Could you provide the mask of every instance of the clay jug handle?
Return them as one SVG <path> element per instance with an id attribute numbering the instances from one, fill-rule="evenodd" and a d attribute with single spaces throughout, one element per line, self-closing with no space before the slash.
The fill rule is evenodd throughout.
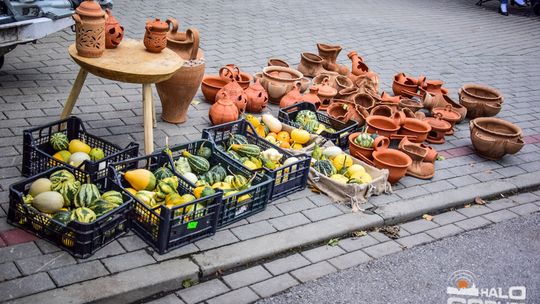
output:
<path id="1" fill-rule="evenodd" d="M 81 23 L 82 25 L 82 21 L 79 15 L 77 14 L 73 14 L 72 17 L 76 23 L 80 25 Z"/>
<path id="2" fill-rule="evenodd" d="M 174 18 L 171 17 L 167 18 L 166 22 L 169 26 L 172 29 L 170 30 L 172 34 L 176 34 L 178 30 L 179 26 L 178 21 Z"/>
<path id="3" fill-rule="evenodd" d="M 417 84 L 419 87 L 422 87 L 426 80 L 426 76 L 422 75 L 421 75 L 418 77 Z"/>
<path id="4" fill-rule="evenodd" d="M 392 117 L 397 126 L 401 126 L 403 123 L 405 119 L 405 115 L 404 113 L 400 111 L 396 111 L 395 113 L 394 111 L 393 117 Z"/>
<path id="5" fill-rule="evenodd" d="M 452 111 L 452 105 L 448 104 L 445 106 L 445 111 L 450 112 Z"/>
<path id="6" fill-rule="evenodd" d="M 240 79 L 239 70 L 235 65 L 226 65 L 222 67 L 221 67 L 219 71 L 219 75 L 221 79 L 222 79 L 226 82 L 236 81 Z"/>
<path id="7" fill-rule="evenodd" d="M 301 85 L 301 81 L 295 81 L 293 85 L 295 89 L 296 88 L 299 92 L 300 91 L 302 83 Z"/>
<path id="8" fill-rule="evenodd" d="M 191 58 L 188 59 L 193 60 L 197 59 L 197 56 L 199 48 L 199 41 L 200 43 L 199 36 L 199 31 L 195 28 L 188 28 L 186 31 L 186 35 L 187 37 L 191 37 L 191 39 L 193 42 L 190 57 Z"/>
<path id="9" fill-rule="evenodd" d="M 322 81 L 321 84 L 324 85 L 329 85 L 329 77 L 325 77 Z"/>
<path id="10" fill-rule="evenodd" d="M 390 142 L 389 138 L 388 138 L 384 136 L 378 136 L 374 139 L 373 143 L 373 147 L 375 151 L 381 151 L 386 150 L 389 146 Z"/>

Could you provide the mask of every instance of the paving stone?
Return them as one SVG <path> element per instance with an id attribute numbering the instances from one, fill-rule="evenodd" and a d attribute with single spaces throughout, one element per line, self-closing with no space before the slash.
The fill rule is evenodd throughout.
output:
<path id="1" fill-rule="evenodd" d="M 276 205 L 283 213 L 288 214 L 289 214 L 309 209 L 317 207 L 309 199 L 305 198 L 300 198 L 302 199 L 293 200 L 280 204 Z"/>
<path id="2" fill-rule="evenodd" d="M 453 224 L 449 224 L 443 226 L 426 231 L 426 233 L 436 239 L 439 239 L 454 235 L 463 232 L 463 229 L 462 229 L 457 226 Z"/>
<path id="3" fill-rule="evenodd" d="M 13 279 L 21 275 L 15 264 L 12 262 L 8 262 L 6 263 L 0 264 L 0 282 L 1 282 Z"/>
<path id="4" fill-rule="evenodd" d="M 343 239 L 339 241 L 339 246 L 349 252 L 356 251 L 356 250 L 371 246 L 380 243 L 377 239 L 370 235 L 367 235 L 356 238 L 351 238 Z"/>
<path id="5" fill-rule="evenodd" d="M 148 302 L 148 304 L 183 304 L 185 303 L 174 294 L 171 294 L 164 297 Z"/>
<path id="6" fill-rule="evenodd" d="M 58 286 L 63 286 L 84 281 L 108 275 L 109 273 L 100 261 L 89 261 L 91 262 L 79 264 L 67 266 L 60 268 L 55 269 L 48 271 L 54 281 Z"/>
<path id="7" fill-rule="evenodd" d="M 252 238 L 263 235 L 269 234 L 276 231 L 271 224 L 265 221 L 258 222 L 233 228 L 231 230 L 232 233 L 237 236 L 240 240 L 244 240 Z"/>
<path id="8" fill-rule="evenodd" d="M 144 250 L 138 250 L 140 251 L 131 252 L 104 259 L 101 260 L 107 268 L 111 273 L 115 273 L 138 267 L 139 267 L 155 263 L 155 259 Z"/>
<path id="9" fill-rule="evenodd" d="M 237 289 L 241 287 L 245 286 L 268 279 L 273 276 L 261 266 L 256 266 L 244 270 L 227 275 L 223 277 L 224 282 L 228 285 L 233 289 Z"/>
<path id="10" fill-rule="evenodd" d="M 434 241 L 434 239 L 426 233 L 422 232 L 422 233 L 412 235 L 397 239 L 396 240 L 398 243 L 408 248 L 412 248 L 412 247 L 428 243 Z"/>
<path id="11" fill-rule="evenodd" d="M 153 252 L 152 255 L 155 260 L 159 262 L 166 260 L 180 257 L 188 255 L 199 251 L 199 248 L 197 247 L 193 244 L 188 244 L 176 249 L 171 250 L 167 253 L 164 254 L 160 254 L 156 252 Z"/>
<path id="12" fill-rule="evenodd" d="M 370 247 L 364 248 L 363 251 L 367 253 L 369 255 L 374 258 L 378 258 L 386 255 L 402 251 L 402 249 L 399 244 L 394 241 L 390 241 L 382 243 Z"/>
<path id="13" fill-rule="evenodd" d="M 508 198 L 504 198 L 506 199 L 502 199 L 490 202 L 487 204 L 485 206 L 492 210 L 496 210 L 507 209 L 515 206 L 518 205 L 511 200 L 513 199 Z"/>
<path id="14" fill-rule="evenodd" d="M 484 206 L 480 205 L 471 205 L 470 207 L 457 209 L 456 211 L 468 217 L 476 217 L 476 216 L 492 212 L 492 210 Z"/>
<path id="15" fill-rule="evenodd" d="M 475 184 L 479 182 L 477 179 L 471 176 L 459 176 L 461 177 L 457 177 L 446 180 L 455 186 L 459 188 L 460 187 L 467 185 Z"/>
<path id="16" fill-rule="evenodd" d="M 27 275 L 39 272 L 74 264 L 76 263 L 76 260 L 68 253 L 64 251 L 59 252 L 31 257 L 15 261 L 15 262 L 23 274 Z"/>
<path id="17" fill-rule="evenodd" d="M 330 204 L 334 203 L 333 202 L 331 198 L 325 195 L 320 194 L 318 195 L 313 195 L 309 197 L 308 197 L 314 204 L 318 206 L 322 206 Z"/>
<path id="18" fill-rule="evenodd" d="M 265 210 L 261 212 L 251 216 L 247 218 L 248 222 L 252 223 L 273 218 L 277 218 L 284 215 L 283 214 L 278 208 L 274 206 L 268 206 Z"/>
<path id="19" fill-rule="evenodd" d="M 129 236 L 123 237 L 117 240 L 120 242 L 120 243 L 128 252 L 138 250 L 140 249 L 148 246 L 141 238 L 136 235 L 131 235 Z"/>
<path id="20" fill-rule="evenodd" d="M 123 248 L 118 242 L 119 241 L 114 241 L 99 250 L 91 256 L 85 259 L 80 259 L 80 261 L 86 261 L 100 259 L 106 258 L 106 257 L 118 255 L 126 252 Z"/>
<path id="21" fill-rule="evenodd" d="M 275 276 L 305 266 L 310 264 L 309 260 L 297 253 L 293 254 L 293 255 L 275 260 L 264 264 L 264 267 L 271 273 Z"/>
<path id="22" fill-rule="evenodd" d="M 61 249 L 57 246 L 47 241 L 42 239 L 37 239 L 39 240 L 35 240 L 34 242 L 44 254 L 56 252 L 61 251 Z"/>
<path id="23" fill-rule="evenodd" d="M 475 229 L 491 224 L 492 222 L 486 219 L 481 216 L 477 216 L 477 217 L 468 218 L 468 219 L 454 223 L 457 226 L 465 230 L 471 230 Z"/>
<path id="24" fill-rule="evenodd" d="M 510 211 L 506 210 L 500 210 L 495 212 L 483 215 L 483 217 L 484 217 L 489 220 L 496 223 L 499 222 L 517 217 L 518 215 Z"/>
<path id="25" fill-rule="evenodd" d="M 46 290 L 55 288 L 55 284 L 53 282 L 45 272 L 41 272 L 36 274 L 13 280 L 7 281 L 0 283 L 0 300 L 1 302 L 16 298 L 22 297 L 28 295 L 40 292 Z"/>
<path id="26" fill-rule="evenodd" d="M 343 270 L 363 263 L 367 262 L 372 259 L 361 250 L 357 250 L 328 260 L 329 263 L 340 270 Z"/>
<path id="27" fill-rule="evenodd" d="M 240 241 L 230 230 L 222 230 L 217 232 L 214 236 L 209 237 L 196 242 L 195 244 L 199 249 L 203 251 L 214 248 L 222 246 Z"/>
<path id="28" fill-rule="evenodd" d="M 332 205 L 327 205 L 325 206 L 319 207 L 304 211 L 302 213 L 312 221 L 318 221 L 327 218 L 333 217 L 340 214 L 344 213 L 341 211 L 336 207 Z"/>
<path id="29" fill-rule="evenodd" d="M 391 240 L 389 237 L 382 233 L 377 231 L 371 231 L 373 232 L 369 232 L 368 235 L 374 237 L 379 242 L 383 242 Z M 404 230 L 400 229 L 400 233 L 404 232 L 402 231 Z"/>
<path id="30" fill-rule="evenodd" d="M 0 232 L 0 238 L 2 238 L 8 246 L 15 245 L 17 244 L 30 242 L 36 240 L 37 238 L 36 236 L 18 228 L 14 229 L 12 229 L 5 231 Z"/>
<path id="31" fill-rule="evenodd" d="M 402 198 L 405 199 L 422 196 L 428 194 L 429 194 L 429 192 L 423 188 L 419 186 L 413 186 L 415 187 L 411 187 L 395 191 L 396 194 Z"/>
<path id="32" fill-rule="evenodd" d="M 209 304 L 238 304 L 251 303 L 255 301 L 260 298 L 248 287 L 245 287 L 240 289 L 232 291 L 228 293 L 209 300 L 206 302 Z"/>
<path id="33" fill-rule="evenodd" d="M 281 292 L 289 288 L 299 284 L 298 281 L 288 274 L 282 274 L 282 275 L 274 277 L 265 281 L 255 284 L 250 286 L 260 297 L 265 298 L 269 297 L 273 295 Z"/>
<path id="34" fill-rule="evenodd" d="M 326 275 L 338 271 L 333 266 L 326 261 L 324 261 L 314 264 L 292 271 L 290 274 L 303 283 L 314 280 Z"/>
<path id="35" fill-rule="evenodd" d="M 432 221 L 429 221 L 424 219 L 415 220 L 415 221 L 404 223 L 399 226 L 412 234 L 414 234 L 431 229 L 437 227 L 438 227 L 438 225 Z"/>
<path id="36" fill-rule="evenodd" d="M 181 290 L 176 293 L 182 300 L 188 304 L 197 303 L 221 294 L 228 292 L 230 289 L 221 281 L 217 279 L 214 279 L 209 281 L 197 284 L 186 289 Z"/>
<path id="37" fill-rule="evenodd" d="M 302 252 L 302 255 L 312 262 L 313 263 L 314 263 L 334 257 L 345 253 L 345 251 L 339 247 L 338 246 L 334 246 L 324 245 L 325 246 L 316 247 L 316 248 L 305 251 Z"/>
<path id="38" fill-rule="evenodd" d="M 540 201 L 540 197 L 532 193 L 528 192 L 526 193 L 522 193 L 515 196 L 512 196 L 512 200 L 515 202 L 520 203 L 518 204 L 528 203 Z"/>
<path id="39" fill-rule="evenodd" d="M 533 203 L 528 203 L 522 205 L 511 208 L 509 210 L 517 214 L 522 215 L 527 215 L 536 212 L 540 211 L 540 207 L 536 205 Z"/>
<path id="40" fill-rule="evenodd" d="M 433 217 L 433 221 L 441 226 L 465 219 L 467 218 L 463 215 L 455 211 L 448 211 L 450 212 L 445 212 L 437 215 Z"/>
<path id="41" fill-rule="evenodd" d="M 269 220 L 270 224 L 275 228 L 278 230 L 284 230 L 301 225 L 307 224 L 311 222 L 310 221 L 304 214 L 300 213 L 295 213 Z"/>

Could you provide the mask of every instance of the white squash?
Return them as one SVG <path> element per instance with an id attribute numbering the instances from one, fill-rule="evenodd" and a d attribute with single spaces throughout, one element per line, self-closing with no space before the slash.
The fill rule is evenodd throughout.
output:
<path id="1" fill-rule="evenodd" d="M 264 123 L 270 130 L 271 131 L 277 134 L 279 132 L 282 130 L 282 125 L 280 121 L 271 114 L 263 114 L 262 116 L 262 120 Z"/>
<path id="2" fill-rule="evenodd" d="M 339 154 L 343 153 L 342 149 L 340 147 L 336 146 L 330 146 L 332 147 L 328 147 L 323 150 L 323 155 L 328 158 L 331 159 Z"/>
<path id="3" fill-rule="evenodd" d="M 193 184 L 196 184 L 198 180 L 197 176 L 194 173 L 190 172 L 186 172 L 182 174 L 182 176 Z"/>
<path id="4" fill-rule="evenodd" d="M 87 153 L 83 152 L 76 152 L 71 155 L 69 160 L 69 164 L 75 167 L 79 167 L 85 160 L 90 161 L 91 159 L 89 155 Z"/>

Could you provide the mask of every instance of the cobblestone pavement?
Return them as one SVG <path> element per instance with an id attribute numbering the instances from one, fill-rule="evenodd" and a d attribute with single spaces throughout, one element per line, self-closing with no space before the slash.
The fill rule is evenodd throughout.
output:
<path id="1" fill-rule="evenodd" d="M 448 137 L 448 142 L 437 147 L 448 159 L 437 163 L 437 173 L 431 182 L 407 177 L 394 187 L 394 194 L 371 198 L 370 204 L 379 205 L 473 184 L 482 187 L 482 182 L 534 172 L 540 168 L 540 113 L 538 96 L 540 92 L 540 49 L 537 17 L 526 17 L 523 10 L 511 10 L 511 17 L 497 15 L 493 2 L 482 8 L 474 6 L 472 1 L 431 1 L 425 0 L 395 1 L 342 1 L 335 3 L 320 1 L 207 1 L 185 2 L 169 0 L 156 1 L 116 0 L 115 5 L 116 16 L 127 30 L 126 37 L 142 39 L 147 17 L 177 17 L 183 29 L 192 25 L 200 30 L 207 61 L 207 73 L 215 73 L 223 64 L 234 63 L 250 73 L 259 71 L 270 57 L 283 58 L 296 67 L 302 51 L 316 52 L 315 42 L 338 43 L 345 47 L 340 62 L 349 64 L 345 55 L 350 50 L 357 50 L 373 70 L 380 74 L 382 89 L 390 91 L 391 79 L 396 72 L 403 71 L 413 75 L 424 74 L 433 79 L 442 79 L 451 90 L 451 96 L 457 99 L 457 89 L 465 82 L 486 83 L 499 89 L 506 95 L 503 110 L 498 116 L 517 123 L 523 129 L 528 144 L 517 154 L 496 162 L 479 158 L 471 150 L 467 123 L 458 125 L 454 136 Z M 74 33 L 66 30 L 29 45 L 20 46 L 6 56 L 6 62 L 0 73 L 0 138 L 0 237 L 0 272 L 3 276 L 0 280 L 1 301 L 137 268 L 197 252 L 262 236 L 346 214 L 349 210 L 331 203 L 326 197 L 302 191 L 274 203 L 264 212 L 219 231 L 216 236 L 161 256 L 151 252 L 139 238 L 129 235 L 112 243 L 88 260 L 75 259 L 46 243 L 8 225 L 5 220 L 9 185 L 21 178 L 22 130 L 57 119 L 78 70 L 67 54 L 67 46 L 74 42 Z M 90 132 L 124 146 L 132 141 L 143 142 L 141 90 L 139 86 L 112 82 L 89 76 L 73 112 L 87 123 Z M 163 147 L 166 135 L 173 144 L 200 138 L 201 129 L 209 126 L 207 117 L 208 103 L 201 103 L 190 108 L 188 123 L 181 125 L 172 125 L 159 120 L 154 133 L 156 147 Z M 14 288 L 12 283 L 25 277 L 25 288 Z M 276 106 L 270 109 L 275 115 Z"/>

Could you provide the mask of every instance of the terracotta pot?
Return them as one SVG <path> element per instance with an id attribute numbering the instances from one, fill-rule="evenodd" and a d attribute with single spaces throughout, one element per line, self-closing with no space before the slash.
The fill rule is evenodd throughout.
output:
<path id="1" fill-rule="evenodd" d="M 301 84 L 300 93 L 304 93 L 308 88 L 311 82 L 311 80 L 309 78 L 305 77 L 303 77 L 300 82 L 301 82 Z"/>
<path id="2" fill-rule="evenodd" d="M 331 71 L 337 72 L 342 75 L 346 76 L 349 74 L 349 70 L 346 66 L 340 65 L 336 63 L 337 58 L 342 49 L 339 45 L 332 45 L 320 43 L 317 43 L 318 53 L 319 51 L 319 56 L 323 58 L 323 66 L 326 70 Z"/>
<path id="3" fill-rule="evenodd" d="M 335 96 L 337 94 L 337 90 L 331 87 L 329 83 L 328 78 L 325 78 L 321 84 L 317 85 L 318 91 L 317 93 L 321 101 L 321 104 L 320 109 L 322 110 L 326 110 L 331 101 Z"/>
<path id="4" fill-rule="evenodd" d="M 111 9 L 106 9 L 107 19 L 105 23 L 105 46 L 107 49 L 111 49 L 115 48 L 119 45 L 123 38 L 124 34 L 124 29 L 113 15 Z"/>
<path id="5" fill-rule="evenodd" d="M 397 133 L 400 128 L 402 119 L 399 113 L 395 112 L 393 117 L 388 117 L 375 115 L 367 117 L 366 120 L 367 125 L 366 132 L 372 134 L 374 133 L 383 136 L 389 137 Z"/>
<path id="6" fill-rule="evenodd" d="M 334 88 L 339 91 L 339 87 L 337 83 L 337 77 L 340 76 L 337 72 L 334 72 L 324 71 L 312 79 L 312 84 L 314 85 L 318 85 L 322 84 L 325 80 L 326 79 L 328 79 L 329 84 Z"/>
<path id="7" fill-rule="evenodd" d="M 417 143 L 421 143 L 425 141 L 428 135 L 431 130 L 431 126 L 427 122 L 414 118 L 405 118 L 402 125 L 400 130 L 399 130 L 398 134 L 402 135 L 406 135 L 415 136 L 415 139 L 409 139 L 413 142 Z"/>
<path id="8" fill-rule="evenodd" d="M 412 81 L 407 82 L 407 79 L 404 73 L 399 73 L 394 76 L 392 87 L 394 94 L 394 95 L 398 95 L 409 98 L 413 97 L 416 93 L 418 89 L 418 84 L 417 86 L 416 82 Z"/>
<path id="9" fill-rule="evenodd" d="M 429 162 L 434 163 L 438 157 L 438 153 L 433 147 L 426 145 L 422 143 L 414 143 L 409 140 L 407 136 L 404 136 L 402 140 L 400 141 L 399 146 L 400 151 L 404 145 L 416 145 L 427 150 L 427 153 L 424 159 L 425 162 Z"/>
<path id="10" fill-rule="evenodd" d="M 435 94 L 428 92 L 421 88 L 419 88 L 419 94 L 415 95 L 417 97 L 421 99 L 424 107 L 425 109 L 430 110 L 437 107 L 444 107 L 447 103 L 442 95 L 442 94 Z M 444 94 L 448 93 L 448 91 L 442 90 L 442 92 L 446 92 L 447 93 L 442 93 Z"/>
<path id="11" fill-rule="evenodd" d="M 468 83 L 462 86 L 460 90 L 460 95 L 464 95 L 476 100 L 486 102 L 502 103 L 505 100 L 501 92 L 494 88 L 486 85 Z"/>
<path id="12" fill-rule="evenodd" d="M 353 86 L 354 87 L 348 88 L 346 88 L 338 91 L 338 93 L 335 97 L 336 99 L 340 99 L 345 100 L 352 101 L 354 100 L 354 96 L 359 93 L 359 89 L 358 88 Z"/>
<path id="13" fill-rule="evenodd" d="M 350 77 L 353 82 L 362 92 L 367 93 L 368 93 L 374 96 L 378 95 L 379 87 L 380 80 L 378 75 L 375 73 L 371 71 L 359 76 L 355 76 L 356 78 L 354 79 Z"/>
<path id="14" fill-rule="evenodd" d="M 305 52 L 301 54 L 301 59 L 297 69 L 299 71 L 305 76 L 310 77 L 315 77 L 323 71 L 325 71 L 323 67 L 323 58 L 317 55 L 312 53 Z"/>
<path id="15" fill-rule="evenodd" d="M 357 76 L 364 74 L 369 71 L 369 69 L 367 65 L 363 62 L 363 58 L 359 56 L 358 55 L 356 51 L 352 51 L 347 54 L 347 55 L 350 60 L 351 60 L 352 64 L 351 73 Z"/>
<path id="16" fill-rule="evenodd" d="M 422 87 L 427 91 L 434 94 L 442 94 L 441 87 L 442 89 L 443 81 L 439 80 L 426 80 Z"/>
<path id="17" fill-rule="evenodd" d="M 237 107 L 241 116 L 245 112 L 247 104 L 247 97 L 242 87 L 235 81 L 231 81 L 224 86 L 216 95 L 216 101 L 221 98 L 225 92 L 230 100 L 233 100 Z"/>
<path id="18" fill-rule="evenodd" d="M 239 81 L 238 82 L 240 86 L 244 89 L 250 88 L 249 87 L 253 79 L 253 75 L 252 77 L 249 73 L 243 72 L 241 72 L 240 75 L 241 80 Z"/>
<path id="19" fill-rule="evenodd" d="M 388 117 L 392 117 L 394 112 L 394 111 L 391 107 L 384 105 L 378 105 L 374 107 L 373 107 L 370 112 L 370 115 L 375 115 Z"/>
<path id="20" fill-rule="evenodd" d="M 197 29 L 193 28 L 188 29 L 183 35 L 178 35 L 177 31 L 178 27 L 175 19 L 170 18 L 167 21 L 172 24 L 172 28 L 167 38 L 167 47 L 177 53 L 181 58 L 185 60 L 184 64 L 170 79 L 156 84 L 157 91 L 161 102 L 163 111 L 161 116 L 163 120 L 173 123 L 184 123 L 187 119 L 187 112 L 189 107 L 201 84 L 204 75 L 205 65 L 202 52 L 199 48 L 199 33 Z M 185 40 L 174 40 L 183 37 Z M 187 49 L 191 52 L 189 54 L 185 53 Z"/>
<path id="21" fill-rule="evenodd" d="M 362 156 L 370 160 L 373 160 L 372 154 L 373 154 L 374 149 L 373 147 L 369 148 L 358 145 L 355 141 L 355 139 L 363 132 L 354 132 L 356 133 L 351 133 L 348 138 L 349 144 L 349 150 L 351 155 L 356 158 L 361 159 L 362 159 Z M 385 137 L 381 136 L 379 136 L 374 140 L 373 145 L 374 146 L 378 145 L 380 141 L 384 140 Z"/>
<path id="22" fill-rule="evenodd" d="M 434 102 L 434 104 L 443 104 L 444 101 L 444 105 L 440 106 L 434 106 L 433 108 L 441 107 L 445 107 L 447 104 L 451 105 L 453 110 L 457 112 L 461 115 L 460 119 L 458 123 L 460 122 L 466 117 L 467 113 L 467 108 L 466 108 L 460 104 L 455 102 L 456 101 L 452 100 L 448 94 L 438 94 L 434 96 L 437 101 Z"/>
<path id="23" fill-rule="evenodd" d="M 380 98 L 382 102 L 386 102 L 398 104 L 400 101 L 400 96 L 392 96 L 389 94 L 383 91 L 381 94 Z"/>
<path id="24" fill-rule="evenodd" d="M 351 107 L 355 107 L 351 104 L 346 102 L 334 100 L 328 107 L 327 110 L 326 110 L 329 116 L 337 120 L 344 122 L 349 122 L 350 118 L 352 115 L 351 111 Z"/>
<path id="25" fill-rule="evenodd" d="M 239 116 L 238 109 L 234 101 L 230 99 L 225 91 L 216 102 L 210 107 L 209 112 L 209 117 L 210 121 L 213 125 L 217 125 L 234 121 L 238 120 Z"/>
<path id="26" fill-rule="evenodd" d="M 237 66 L 233 64 L 228 64 L 222 67 L 221 67 L 218 73 L 219 75 L 222 79 L 223 80 L 228 83 L 234 81 L 238 82 L 242 80 L 241 76 L 241 72 L 238 66 Z"/>
<path id="27" fill-rule="evenodd" d="M 313 86 L 309 88 L 309 93 L 303 95 L 302 100 L 306 102 L 309 102 L 315 105 L 316 109 L 320 109 L 318 108 L 320 107 L 322 102 L 318 96 L 318 90 L 319 90 L 317 86 Z"/>
<path id="28" fill-rule="evenodd" d="M 217 92 L 221 90 L 227 83 L 227 82 L 223 80 L 220 76 L 214 75 L 208 75 L 203 77 L 201 89 L 206 100 L 207 101 L 212 104 L 216 101 L 216 98 Z"/>
<path id="29" fill-rule="evenodd" d="M 360 106 L 369 111 L 375 106 L 375 100 L 371 95 L 363 93 L 359 93 L 354 96 L 353 101 L 356 105 Z"/>
<path id="30" fill-rule="evenodd" d="M 301 81 L 303 77 L 302 73 L 294 69 L 276 66 L 271 66 L 263 68 L 263 78 L 261 83 L 268 93 L 269 97 L 269 101 L 273 103 L 278 104 L 283 96 L 291 90 L 293 89 L 294 85 L 297 81 Z"/>
<path id="31" fill-rule="evenodd" d="M 466 108 L 467 108 L 467 117 L 471 118 L 482 117 L 488 117 L 497 115 L 500 112 L 504 98 L 500 92 L 494 88 L 487 86 L 476 84 L 465 84 L 458 92 L 460 104 Z"/>
<path id="32" fill-rule="evenodd" d="M 389 169 L 389 174 L 388 181 L 393 184 L 397 183 L 405 174 L 407 172 L 407 168 L 412 164 L 412 160 L 409 156 L 402 152 L 394 149 L 389 149 L 390 140 L 388 138 L 384 138 L 378 142 L 378 145 L 374 146 L 374 151 L 372 155 L 375 167 L 382 169 Z"/>
<path id="33" fill-rule="evenodd" d="M 339 91 L 340 90 L 350 88 L 354 88 L 355 86 L 353 82 L 347 77 L 342 75 L 337 75 L 339 76 L 336 76 L 334 88 Z"/>
<path id="34" fill-rule="evenodd" d="M 430 179 L 434 176 L 435 172 L 435 167 L 433 163 L 424 161 L 428 153 L 428 150 L 417 145 L 412 144 L 410 145 L 404 145 L 400 147 L 400 151 L 404 153 L 412 159 L 412 163 L 407 169 L 406 175 L 412 176 L 416 178 L 423 179 Z"/>
<path id="35" fill-rule="evenodd" d="M 300 94 L 301 87 L 301 83 L 297 82 L 294 88 L 281 98 L 281 100 L 279 106 L 281 108 L 285 108 L 293 105 L 301 101 L 302 101 L 303 97 L 301 93 Z"/>
<path id="36" fill-rule="evenodd" d="M 246 110 L 251 113 L 260 113 L 266 108 L 268 99 L 268 95 L 260 83 L 261 82 L 257 79 L 255 83 L 250 86 L 244 91 L 246 96 L 247 101 Z"/>
<path id="37" fill-rule="evenodd" d="M 167 45 L 167 33 L 169 30 L 169 24 L 157 18 L 153 20 L 148 20 L 146 23 L 145 29 L 144 44 L 147 51 L 154 53 L 160 53 Z"/>
<path id="38" fill-rule="evenodd" d="M 442 119 L 442 114 L 438 113 L 433 117 L 427 117 L 423 120 L 431 126 L 431 130 L 428 134 L 428 136 L 426 139 L 427 142 L 435 144 L 442 144 L 446 141 L 444 137 L 446 134 L 452 127 L 450 123 Z"/>
<path id="39" fill-rule="evenodd" d="M 471 141 L 476 151 L 479 155 L 488 159 L 495 160 L 501 159 L 505 154 L 514 154 L 520 151 L 524 144 L 521 129 L 516 125 L 504 120 L 496 118 L 487 117 L 483 118 L 477 118 L 469 122 L 471 134 Z"/>
<path id="40" fill-rule="evenodd" d="M 415 112 L 423 108 L 423 105 L 421 101 L 418 101 L 414 99 L 406 98 L 402 98 L 399 102 L 399 108 L 402 109 L 407 108 L 414 112 Z"/>
<path id="41" fill-rule="evenodd" d="M 433 108 L 432 111 L 433 114 L 438 113 L 440 113 L 442 118 L 443 119 L 447 121 L 452 125 L 452 130 L 448 131 L 446 135 L 453 135 L 454 133 L 453 126 L 454 128 L 455 123 L 461 120 L 461 114 L 454 110 L 450 104 L 448 104 L 443 108 Z"/>
<path id="42" fill-rule="evenodd" d="M 267 66 L 277 66 L 289 68 L 290 66 L 286 61 L 278 58 L 270 58 L 269 60 L 268 58 Z"/>
<path id="43" fill-rule="evenodd" d="M 107 16 L 96 1 L 92 0 L 85 0 L 77 8 L 72 16 L 75 22 L 76 42 L 76 47 L 78 55 L 83 57 L 96 58 L 101 56 L 105 50 L 106 41 L 105 26 Z"/>

